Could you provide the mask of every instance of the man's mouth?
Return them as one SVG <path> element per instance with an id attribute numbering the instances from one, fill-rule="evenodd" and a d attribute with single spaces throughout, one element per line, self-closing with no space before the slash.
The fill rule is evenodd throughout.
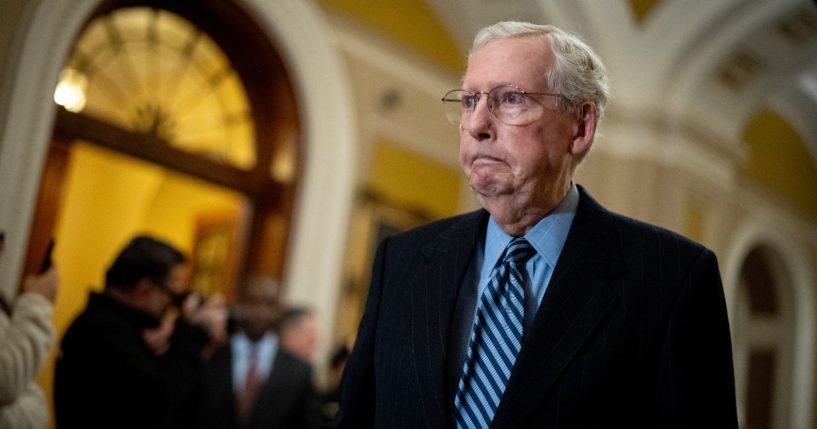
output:
<path id="1" fill-rule="evenodd" d="M 475 157 L 472 163 L 472 167 L 476 168 L 484 166 L 489 166 L 499 164 L 505 164 L 505 161 L 499 158 L 491 156 L 483 155 Z"/>

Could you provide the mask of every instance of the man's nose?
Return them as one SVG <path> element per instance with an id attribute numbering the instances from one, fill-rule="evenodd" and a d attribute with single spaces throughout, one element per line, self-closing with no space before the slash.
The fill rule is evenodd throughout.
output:
<path id="1" fill-rule="evenodd" d="M 489 108 L 489 100 L 487 96 L 482 96 L 477 102 L 472 112 L 464 118 L 461 124 L 463 131 L 468 132 L 475 140 L 483 140 L 492 138 L 495 132 L 494 127 L 494 117 Z"/>

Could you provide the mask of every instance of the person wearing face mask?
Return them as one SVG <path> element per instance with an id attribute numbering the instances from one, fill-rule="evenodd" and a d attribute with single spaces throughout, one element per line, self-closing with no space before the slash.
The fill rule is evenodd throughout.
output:
<path id="1" fill-rule="evenodd" d="M 448 92 L 443 99 L 448 119 L 459 126 L 461 166 L 483 209 L 432 223 L 382 240 L 375 258 L 366 307 L 343 380 L 337 427 L 348 428 L 702 428 L 737 428 L 733 363 L 725 300 L 715 253 L 673 232 L 607 211 L 573 180 L 573 172 L 589 151 L 609 93 L 606 71 L 597 54 L 578 37 L 553 26 L 503 21 L 480 31 L 475 38 L 461 88 Z"/>
<path id="2" fill-rule="evenodd" d="M 187 260 L 181 252 L 166 242 L 147 236 L 136 236 L 124 247 L 106 271 L 104 292 L 90 294 L 86 308 L 71 324 L 61 342 L 55 373 L 55 403 L 57 428 L 173 428 L 190 426 L 193 418 L 196 391 L 206 347 L 212 343 L 225 340 L 227 312 L 221 299 L 217 297 L 201 304 L 192 296 L 181 302 L 186 293 Z M 175 302 L 182 308 L 170 312 Z"/>

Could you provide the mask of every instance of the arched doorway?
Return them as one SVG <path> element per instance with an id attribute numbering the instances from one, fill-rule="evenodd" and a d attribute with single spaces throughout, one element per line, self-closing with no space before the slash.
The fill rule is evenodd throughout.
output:
<path id="1" fill-rule="evenodd" d="M 297 180 L 300 124 L 293 89 L 280 59 L 264 33 L 240 7 L 225 1 L 172 2 L 147 1 L 105 1 L 90 17 L 78 37 L 61 73 L 60 86 L 80 76 L 87 98 L 84 108 L 58 108 L 29 241 L 26 271 L 33 271 L 48 240 L 56 235 L 58 263 L 64 280 L 55 313 L 58 332 L 62 332 L 83 305 L 88 290 L 102 287 L 98 281 L 113 253 L 134 233 L 149 232 L 170 240 L 193 256 L 193 285 L 209 293 L 222 292 L 229 297 L 237 280 L 246 272 L 262 272 L 281 278 L 284 269 Z M 50 364 L 42 384 L 50 387 Z"/>
<path id="2" fill-rule="evenodd" d="M 733 314 L 735 361 L 738 399 L 744 428 L 758 429 L 791 427 L 791 404 L 795 333 L 795 306 L 791 284 L 791 279 L 781 257 L 769 246 L 757 245 L 748 252 L 741 266 L 735 309 Z"/>
<path id="3" fill-rule="evenodd" d="M 282 63 L 271 44 L 246 13 L 230 2 L 216 1 L 187 2 L 129 1 L 107 1 L 94 12 L 77 40 L 61 74 L 60 86 L 79 80 L 89 100 L 82 113 L 59 108 L 33 229 L 27 266 L 32 268 L 53 231 L 62 180 L 61 176 L 76 141 L 85 141 L 239 193 L 245 198 L 242 220 L 247 222 L 246 261 L 238 261 L 237 272 L 264 272 L 280 277 L 283 270 L 288 229 L 295 192 L 299 124 L 294 93 Z M 224 279 L 230 286 L 235 278 Z M 112 185 L 101 181 L 99 187 Z"/>
<path id="4" fill-rule="evenodd" d="M 346 69 L 331 33 L 331 25 L 312 1 L 233 0 L 255 19 L 269 40 L 273 40 L 285 62 L 297 94 L 302 133 L 299 139 L 303 148 L 299 155 L 306 167 L 299 171 L 298 190 L 283 276 L 288 298 L 296 302 L 309 302 L 318 311 L 322 332 L 331 332 L 342 275 L 348 225 L 355 193 L 359 149 L 351 89 Z M 77 0 L 70 2 L 24 2 L 29 19 L 15 40 L 20 48 L 10 52 L 7 105 L 15 107 L 6 111 L 0 145 L 0 169 L 3 179 L 0 184 L 4 200 L 0 207 L 0 218 L 7 233 L 0 284 L 7 295 L 12 296 L 23 274 L 28 236 L 33 229 L 36 200 L 44 173 L 45 156 L 52 139 L 56 113 L 53 99 L 54 85 L 76 38 L 102 0 Z M 319 346 L 320 354 L 328 353 L 328 341 L 322 340 Z M 319 376 L 323 366 L 318 363 Z"/>

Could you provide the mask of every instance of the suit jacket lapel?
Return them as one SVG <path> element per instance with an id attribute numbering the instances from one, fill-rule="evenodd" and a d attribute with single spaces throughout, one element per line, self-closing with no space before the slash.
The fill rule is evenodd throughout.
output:
<path id="1" fill-rule="evenodd" d="M 422 251 L 428 262 L 411 281 L 410 287 L 412 291 L 411 312 L 414 318 L 412 325 L 412 338 L 418 387 L 423 391 L 420 399 L 428 413 L 430 422 L 438 421 L 439 425 L 452 426 L 451 406 L 452 398 L 449 391 L 446 367 L 448 366 L 451 326 L 459 289 L 473 254 L 474 245 L 487 218 L 487 212 L 482 210 L 464 215 L 460 220 L 430 242 Z"/>
<path id="2" fill-rule="evenodd" d="M 624 269 L 623 261 L 620 260 L 615 227 L 604 209 L 580 188 L 580 203 L 566 242 L 553 273 L 550 283 L 537 312 L 532 328 L 525 338 L 505 392 L 495 415 L 494 427 L 513 426 L 514 421 L 522 420 L 548 392 L 567 365 L 616 303 L 619 295 L 609 280 Z"/>
<path id="3" fill-rule="evenodd" d="M 259 393 L 249 421 L 247 427 L 261 427 L 269 425 L 269 417 L 278 415 L 280 406 L 279 399 L 287 397 L 290 393 L 291 384 L 287 381 L 291 377 L 292 369 L 289 360 L 281 355 L 285 352 L 279 348 L 273 359 L 270 370 L 270 372 Z"/>

